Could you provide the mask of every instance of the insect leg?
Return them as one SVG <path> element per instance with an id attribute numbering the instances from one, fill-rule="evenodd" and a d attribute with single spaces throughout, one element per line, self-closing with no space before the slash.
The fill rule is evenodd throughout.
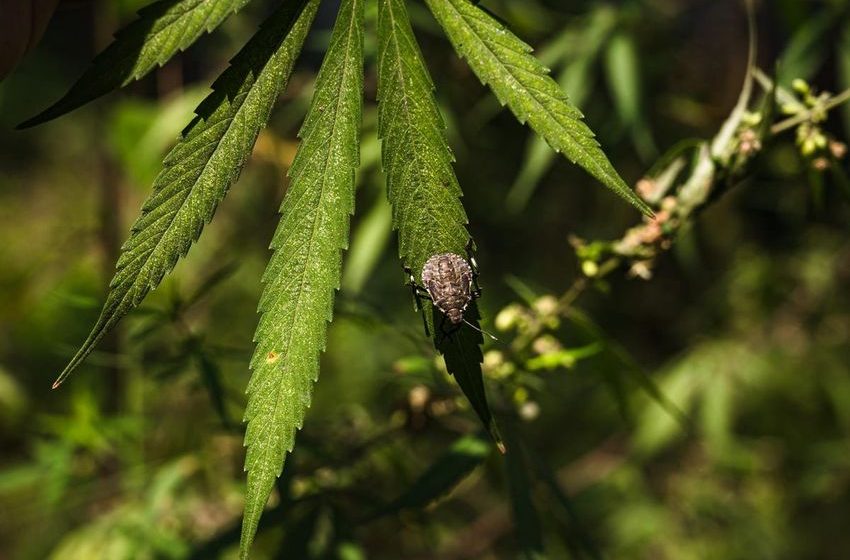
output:
<path id="1" fill-rule="evenodd" d="M 431 300 L 431 296 L 425 288 L 417 284 L 414 275 L 409 267 L 405 266 L 404 270 L 408 277 L 407 285 L 411 287 L 412 294 L 415 301 L 415 310 L 422 310 L 421 299 Z"/>
<path id="2" fill-rule="evenodd" d="M 474 255 L 474 251 L 476 247 L 474 240 L 470 237 L 466 246 L 467 260 L 472 271 L 472 275 L 473 289 L 471 295 L 474 300 L 481 296 L 482 290 L 478 282 L 479 272 L 478 265 Z"/>
<path id="3" fill-rule="evenodd" d="M 420 311 L 423 321 L 423 325 L 426 336 L 426 338 L 430 338 L 431 336 L 430 331 L 428 326 L 426 314 L 424 308 L 421 308 Z"/>
<path id="4" fill-rule="evenodd" d="M 465 248 L 468 262 L 474 273 L 476 276 L 478 273 L 478 267 L 477 262 L 474 255 L 477 247 L 471 236 L 468 240 Z"/>
<path id="5" fill-rule="evenodd" d="M 424 329 L 426 337 L 430 338 L 430 332 L 428 326 L 424 307 L 421 300 L 424 299 L 430 300 L 431 298 L 427 291 L 422 287 L 417 285 L 413 274 L 409 267 L 404 266 L 404 269 L 408 276 L 408 285 L 410 285 L 414 299 L 414 307 L 415 311 L 420 312 L 422 316 Z"/>
<path id="6" fill-rule="evenodd" d="M 481 298 L 482 290 L 478 282 L 478 278 L 477 274 L 473 274 L 473 279 L 472 277 L 473 284 L 473 288 L 470 294 L 472 299 L 476 299 Z"/>

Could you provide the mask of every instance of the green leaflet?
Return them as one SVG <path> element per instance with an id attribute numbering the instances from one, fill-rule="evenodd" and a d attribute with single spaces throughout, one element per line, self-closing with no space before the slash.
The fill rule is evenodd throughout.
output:
<path id="1" fill-rule="evenodd" d="M 505 453 L 505 446 L 487 400 L 481 365 L 483 358 L 481 347 L 484 338 L 478 331 L 464 326 L 450 336 L 435 337 L 435 344 L 439 352 L 443 355 L 447 371 L 452 374 L 501 453 Z M 477 327 L 479 326 L 479 312 L 476 302 L 472 302 L 464 314 L 465 319 Z M 431 313 L 431 325 L 438 325 L 440 320 L 440 312 L 430 305 Z"/>
<path id="2" fill-rule="evenodd" d="M 557 78 L 557 86 L 567 92 L 573 106 L 580 109 L 591 92 L 594 78 L 592 71 L 603 46 L 617 22 L 617 12 L 606 4 L 600 4 L 593 11 L 588 19 L 575 24 L 578 29 L 567 28 L 561 34 L 561 38 L 568 37 L 570 48 L 563 53 L 566 63 Z M 523 160 L 523 165 L 506 198 L 506 205 L 510 211 L 516 213 L 523 210 L 536 189 L 540 180 L 556 160 L 557 155 L 541 136 L 534 135 L 528 141 Z M 550 47 L 541 50 L 539 58 L 543 59 Z M 556 47 L 560 40 L 555 38 Z"/>
<path id="3" fill-rule="evenodd" d="M 583 121 L 581 112 L 571 104 L 567 96 L 531 52 L 531 48 L 515 36 L 502 24 L 468 0 L 425 0 L 459 54 L 464 57 L 481 81 L 489 86 L 503 105 L 507 104 L 522 123 L 526 122 L 556 150 L 564 153 L 568 158 L 582 167 L 597 179 L 647 215 L 651 215 L 651 210 L 625 183 L 608 160 L 596 141 L 593 134 Z"/>
<path id="4" fill-rule="evenodd" d="M 446 453 L 437 458 L 411 485 L 406 491 L 381 510 L 375 517 L 395 514 L 402 510 L 409 509 L 421 509 L 446 495 L 476 469 L 487 457 L 491 453 L 492 447 L 486 440 L 476 436 L 469 435 L 459 438 Z"/>
<path id="5" fill-rule="evenodd" d="M 467 218 L 459 198 L 462 194 L 452 166 L 453 156 L 445 136 L 445 127 L 433 95 L 433 84 L 424 64 L 411 28 L 404 0 L 379 0 L 378 132 L 382 140 L 382 160 L 387 179 L 388 197 L 392 206 L 393 226 L 398 230 L 400 257 L 417 277 L 427 259 L 436 254 L 446 252 L 464 255 L 469 234 L 466 229 Z M 465 326 L 453 336 L 441 336 L 433 326 L 439 322 L 439 313 L 428 302 L 423 302 L 438 350 L 444 355 L 448 370 L 456 379 L 496 442 L 500 440 L 486 401 L 481 370 L 481 335 Z M 474 303 L 467 310 L 467 319 L 473 324 L 477 323 L 477 309 Z"/>
<path id="6" fill-rule="evenodd" d="M 55 389 L 84 360 L 108 331 L 146 296 L 187 252 L 213 214 L 250 154 L 257 135 L 266 122 L 274 101 L 285 86 L 316 10 L 317 0 L 292 0 L 288 0 L 261 27 L 257 33 L 233 59 L 230 66 L 213 84 L 213 92 L 196 109 L 197 116 L 185 130 L 182 139 L 164 159 L 164 168 L 155 180 L 153 190 L 123 247 L 103 310 L 90 335 L 53 385 Z"/>
<path id="7" fill-rule="evenodd" d="M 203 34 L 212 30 L 222 23 L 228 16 L 242 8 L 250 0 L 162 0 L 140 10 L 136 20 L 117 33 L 113 42 L 93 60 L 92 65 L 60 100 L 39 114 L 21 124 L 18 128 L 30 127 L 59 117 L 111 91 L 139 79 L 155 68 L 161 66 L 179 51 L 185 50 Z"/>
<path id="8" fill-rule="evenodd" d="M 528 461 L 527 453 L 522 444 L 522 439 L 517 427 L 512 421 L 504 422 L 505 428 L 505 436 L 509 451 L 506 455 L 504 466 L 508 493 L 510 498 L 512 514 L 517 538 L 521 551 L 519 557 L 525 560 L 541 560 L 545 558 L 543 536 L 543 530 L 533 497 L 533 481 L 530 475 L 531 471 Z"/>
<path id="9" fill-rule="evenodd" d="M 271 245 L 274 252 L 264 275 L 265 288 L 258 307 L 261 315 L 255 337 L 256 348 L 251 365 L 253 372 L 248 388 L 249 399 L 244 419 L 248 422 L 244 445 L 248 447 L 245 465 L 248 475 L 247 492 L 239 556 L 246 559 L 260 518 L 277 476 L 281 473 L 286 453 L 293 448 L 296 429 L 301 428 L 318 372 L 320 352 L 324 349 L 326 325 L 331 318 L 334 292 L 339 287 L 341 274 L 341 251 L 347 246 L 349 219 L 354 207 L 355 171 L 358 167 L 363 81 L 363 0 L 343 0 L 329 47 L 317 79 L 314 97 L 300 133 L 302 141 L 290 171 L 291 183 L 281 207 L 281 219 Z"/>
<path id="10" fill-rule="evenodd" d="M 444 123 L 433 96 L 433 84 L 425 67 L 413 34 L 403 0 L 379 0 L 379 79 L 378 83 L 379 117 L 378 130 L 382 141 L 382 160 L 387 179 L 388 197 L 393 207 L 393 226 L 398 230 L 401 259 L 414 271 L 420 271 L 429 256 L 449 251 L 463 256 L 469 235 L 466 229 L 467 217 L 459 199 L 462 193 L 452 167 L 453 156 L 446 140 Z"/>

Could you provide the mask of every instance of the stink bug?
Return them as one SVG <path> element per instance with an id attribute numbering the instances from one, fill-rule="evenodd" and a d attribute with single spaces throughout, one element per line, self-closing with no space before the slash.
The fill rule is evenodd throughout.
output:
<path id="1" fill-rule="evenodd" d="M 467 259 L 453 253 L 441 253 L 431 256 L 423 266 L 421 273 L 422 285 L 417 284 L 416 279 L 411 270 L 405 267 L 415 302 L 415 309 L 423 312 L 426 336 L 430 335 L 421 300 L 425 299 L 430 300 L 443 316 L 440 325 L 440 331 L 444 334 L 450 334 L 459 328 L 463 322 L 479 331 L 484 332 L 464 318 L 464 313 L 470 303 L 481 296 L 481 289 L 478 283 L 478 268 L 472 252 L 472 239 L 467 245 Z M 453 325 L 448 333 L 443 330 L 446 318 Z"/>

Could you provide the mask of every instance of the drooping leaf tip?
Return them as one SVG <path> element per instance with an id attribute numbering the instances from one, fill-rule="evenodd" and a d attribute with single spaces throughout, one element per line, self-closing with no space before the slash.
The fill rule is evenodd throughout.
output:
<path id="1" fill-rule="evenodd" d="M 640 213 L 650 219 L 655 219 L 656 216 L 654 211 L 645 201 L 632 191 L 630 189 L 631 196 L 626 197 L 627 201 L 640 211 Z"/>
<path id="2" fill-rule="evenodd" d="M 79 107 L 77 106 L 63 108 L 60 100 L 31 117 L 22 122 L 15 127 L 16 130 L 23 130 L 37 126 L 53 120 L 70 112 Z"/>
<path id="3" fill-rule="evenodd" d="M 494 417 L 491 416 L 488 422 L 485 423 L 486 430 L 497 449 L 501 455 L 505 455 L 507 451 L 507 448 L 498 425 Z"/>
<path id="4" fill-rule="evenodd" d="M 48 120 L 42 117 L 43 113 L 40 113 L 20 123 L 15 126 L 15 130 L 24 130 L 38 125 Z"/>
<path id="5" fill-rule="evenodd" d="M 77 367 L 72 363 L 67 366 L 59 375 L 53 383 L 51 387 L 52 391 L 56 389 L 63 384 L 73 370 Z"/>

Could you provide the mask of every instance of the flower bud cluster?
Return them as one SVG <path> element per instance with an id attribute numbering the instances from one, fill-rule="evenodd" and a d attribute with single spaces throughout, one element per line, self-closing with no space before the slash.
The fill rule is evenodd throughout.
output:
<path id="1" fill-rule="evenodd" d="M 781 107 L 783 113 L 790 116 L 803 118 L 802 122 L 796 127 L 795 139 L 798 150 L 814 170 L 822 172 L 830 168 L 835 162 L 844 158 L 847 152 L 847 145 L 834 137 L 823 129 L 822 124 L 828 118 L 828 103 L 831 97 L 829 93 L 823 92 L 816 95 L 812 87 L 803 80 L 797 79 L 792 82 L 792 88 L 795 94 L 800 97 L 800 102 L 786 103 Z"/>
<path id="2" fill-rule="evenodd" d="M 519 418 L 529 422 L 540 415 L 540 406 L 534 397 L 542 390 L 541 373 L 573 368 L 579 360 L 597 352 L 597 347 L 568 348 L 559 337 L 565 303 L 552 295 L 547 294 L 536 298 L 528 304 L 513 303 L 500 310 L 495 319 L 495 328 L 503 333 L 512 333 L 514 337 L 509 348 L 488 350 L 483 356 L 483 369 L 485 376 L 498 382 L 503 394 L 512 402 Z"/>

